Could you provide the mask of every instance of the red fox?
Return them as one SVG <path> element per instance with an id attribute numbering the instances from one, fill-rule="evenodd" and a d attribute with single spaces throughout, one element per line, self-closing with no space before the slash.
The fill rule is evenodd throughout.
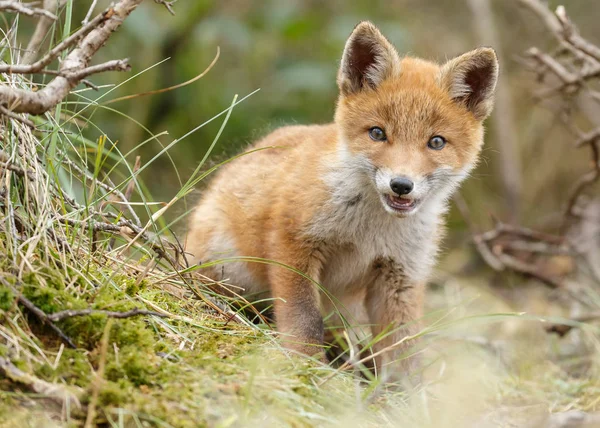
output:
<path id="1" fill-rule="evenodd" d="M 478 48 L 440 65 L 413 57 L 402 57 L 373 24 L 361 21 L 347 39 L 337 79 L 340 92 L 333 124 L 281 127 L 250 148 L 267 148 L 241 157 L 223 167 L 208 187 L 191 217 L 186 248 L 196 262 L 216 262 L 203 273 L 215 280 L 224 280 L 242 288 L 247 296 L 265 293 L 273 298 L 276 326 L 285 345 L 294 351 L 323 358 L 324 317 L 337 307 L 349 321 L 359 320 L 370 328 L 372 336 L 383 336 L 374 346 L 375 351 L 386 349 L 406 336 L 419 331 L 418 319 L 422 316 L 425 283 L 434 264 L 444 229 L 443 223 L 449 197 L 475 166 L 483 144 L 483 120 L 491 113 L 499 66 L 493 48 Z M 376 366 L 392 371 L 407 369 L 399 359 L 407 347 L 391 346 L 392 350 L 376 357 Z M 217 261 L 242 256 L 273 260 L 272 264 L 247 261 Z"/>

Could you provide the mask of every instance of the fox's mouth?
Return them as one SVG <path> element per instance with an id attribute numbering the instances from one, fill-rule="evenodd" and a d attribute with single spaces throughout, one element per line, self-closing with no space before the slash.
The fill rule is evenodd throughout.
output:
<path id="1" fill-rule="evenodd" d="M 384 197 L 386 205 L 394 211 L 399 213 L 406 214 L 412 212 L 416 208 L 417 202 L 415 199 L 409 199 L 391 195 L 387 194 Z"/>

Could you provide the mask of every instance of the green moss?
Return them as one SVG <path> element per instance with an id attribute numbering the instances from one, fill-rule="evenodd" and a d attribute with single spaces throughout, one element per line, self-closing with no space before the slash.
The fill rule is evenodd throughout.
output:
<path id="1" fill-rule="evenodd" d="M 105 315 L 99 314 L 94 314 L 87 316 L 70 318 L 60 322 L 59 325 L 63 330 L 79 347 L 87 349 L 94 349 L 101 338 L 106 324 L 107 318 Z"/>
<path id="2" fill-rule="evenodd" d="M 145 348 L 140 348 L 135 345 L 129 345 L 121 348 L 117 357 L 112 357 L 107 364 L 106 371 L 106 379 L 115 382 L 121 379 L 129 380 L 134 386 L 153 384 L 152 375 L 156 373 L 159 368 L 159 358 L 152 354 L 152 351 Z"/>
<path id="3" fill-rule="evenodd" d="M 60 311 L 71 309 L 82 309 L 88 306 L 86 301 L 74 291 L 81 289 L 77 285 L 83 282 L 76 279 L 68 290 L 64 287 L 66 279 L 58 273 L 52 271 L 47 268 L 42 268 L 34 273 L 28 273 L 23 276 L 21 288 L 23 295 L 45 313 L 50 314 Z"/>
<path id="4" fill-rule="evenodd" d="M 64 349 L 56 368 L 53 367 L 46 363 L 40 365 L 35 369 L 34 373 L 39 377 L 50 382 L 58 382 L 62 384 L 73 385 L 83 387 L 88 386 L 91 379 L 92 369 L 85 351 L 81 350 L 68 349 Z"/>
<path id="5" fill-rule="evenodd" d="M 8 288 L 3 286 L 0 286 L 0 310 L 2 310 L 6 311 L 10 310 L 13 305 L 15 301 L 16 297 L 12 291 Z"/>
<path id="6" fill-rule="evenodd" d="M 265 349 L 266 336 L 233 322 L 226 324 L 206 313 L 204 303 L 194 300 L 183 300 L 156 286 L 123 274 L 116 274 L 90 262 L 84 277 L 70 271 L 68 282 L 61 274 L 44 268 L 25 276 L 21 285 L 24 295 L 43 311 L 53 313 L 67 309 L 91 308 L 126 312 L 141 305 L 134 297 L 140 295 L 172 313 L 194 319 L 192 323 L 171 319 L 158 320 L 145 316 L 113 320 L 110 332 L 103 380 L 100 384 L 96 424 L 104 424 L 123 418 L 123 426 L 155 426 L 167 424 L 180 427 L 215 426 L 226 421 L 226 425 L 262 417 L 250 404 L 256 402 L 273 414 L 282 413 L 273 419 L 273 425 L 305 425 L 302 414 L 313 411 L 310 406 L 317 403 L 324 408 L 328 407 L 325 390 L 316 389 L 314 376 L 306 373 L 311 364 L 297 364 L 297 371 L 286 358 L 278 358 L 277 351 Z M 60 343 L 53 332 L 42 325 L 24 309 L 36 336 L 42 339 L 38 345 L 47 357 L 14 362 L 19 368 L 49 382 L 79 387 L 87 392 L 82 398 L 82 404 L 89 402 L 92 382 L 100 364 L 99 344 L 107 324 L 107 316 L 99 314 L 69 318 L 56 323 L 77 345 L 77 350 L 65 348 L 54 366 Z M 14 298 L 0 292 L 0 305 Z M 73 424 L 81 423 L 85 416 L 72 414 Z M 8 348 L 0 346 L 0 355 L 8 353 Z"/>
<path id="7" fill-rule="evenodd" d="M 100 407 L 118 407 L 131 401 L 132 387 L 128 382 L 124 380 L 114 382 L 106 381 L 101 384 L 101 388 L 99 392 L 99 401 Z"/>

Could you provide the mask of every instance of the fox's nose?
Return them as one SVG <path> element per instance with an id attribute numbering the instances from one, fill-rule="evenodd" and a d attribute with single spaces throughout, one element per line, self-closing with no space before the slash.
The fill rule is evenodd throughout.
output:
<path id="1" fill-rule="evenodd" d="M 414 186 L 413 182 L 407 178 L 403 177 L 396 177 L 391 180 L 390 186 L 394 193 L 400 196 L 409 194 L 413 190 Z"/>

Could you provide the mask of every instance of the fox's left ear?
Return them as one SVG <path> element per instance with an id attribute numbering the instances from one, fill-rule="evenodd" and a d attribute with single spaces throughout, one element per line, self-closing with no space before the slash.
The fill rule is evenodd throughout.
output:
<path id="1" fill-rule="evenodd" d="M 480 48 L 464 54 L 447 62 L 441 69 L 440 80 L 441 84 L 450 94 L 453 99 L 467 107 L 479 121 L 484 120 L 492 112 L 494 93 L 498 77 L 498 61 L 494 50 L 490 48 Z"/>

